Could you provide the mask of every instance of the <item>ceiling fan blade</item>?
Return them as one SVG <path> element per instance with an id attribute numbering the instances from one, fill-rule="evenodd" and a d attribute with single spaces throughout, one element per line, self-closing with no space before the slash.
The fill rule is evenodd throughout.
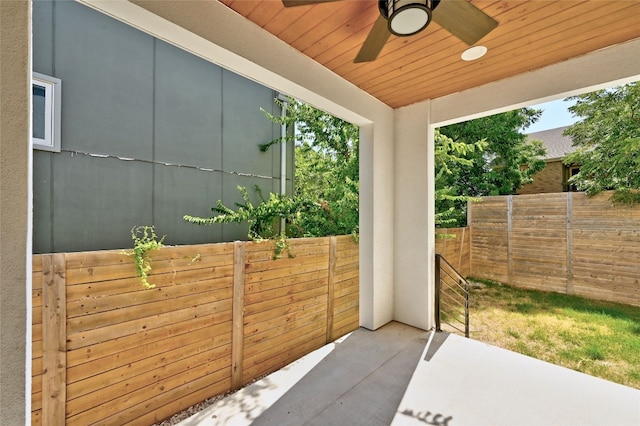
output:
<path id="1" fill-rule="evenodd" d="M 375 60 L 386 43 L 391 34 L 389 30 L 388 31 L 387 20 L 383 17 L 379 15 L 367 37 L 354 61 L 356 63 L 369 62 Z"/>
<path id="2" fill-rule="evenodd" d="M 286 7 L 292 7 L 308 5 L 312 5 L 314 4 L 330 2 L 338 1 L 340 0 L 282 0 L 283 5 Z"/>
<path id="3" fill-rule="evenodd" d="M 498 22 L 483 12 L 475 6 L 466 0 L 442 0 L 433 11 L 433 20 L 468 45 L 473 45 L 494 29 L 498 24 Z"/>

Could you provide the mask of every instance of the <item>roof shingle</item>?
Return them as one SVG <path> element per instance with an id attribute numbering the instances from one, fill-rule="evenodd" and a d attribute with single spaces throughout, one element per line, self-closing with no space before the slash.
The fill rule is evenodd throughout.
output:
<path id="1" fill-rule="evenodd" d="M 565 126 L 557 128 L 533 133 L 527 135 L 529 140 L 538 140 L 542 141 L 543 145 L 546 149 L 548 154 L 543 158 L 547 161 L 561 159 L 567 155 L 575 151 L 577 148 L 572 146 L 572 138 L 569 136 L 563 136 L 563 131 L 570 126 Z"/>

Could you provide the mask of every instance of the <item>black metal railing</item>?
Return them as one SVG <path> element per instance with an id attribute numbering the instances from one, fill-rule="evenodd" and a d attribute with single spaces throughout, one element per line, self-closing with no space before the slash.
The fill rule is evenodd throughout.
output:
<path id="1" fill-rule="evenodd" d="M 436 331 L 442 331 L 442 323 L 446 324 L 453 329 L 464 334 L 465 337 L 469 338 L 469 282 L 444 258 L 439 254 L 435 254 L 435 299 Z"/>

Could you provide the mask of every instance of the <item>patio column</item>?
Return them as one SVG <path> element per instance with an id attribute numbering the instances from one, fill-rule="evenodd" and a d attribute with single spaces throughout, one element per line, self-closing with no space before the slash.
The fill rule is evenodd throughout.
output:
<path id="1" fill-rule="evenodd" d="M 395 110 L 395 193 L 394 288 L 394 320 L 423 329 L 430 329 L 433 325 L 433 290 L 434 240 L 434 201 L 433 132 L 430 125 L 430 100 Z"/>
<path id="2" fill-rule="evenodd" d="M 0 327 L 0 425 L 30 424 L 31 326 L 30 306 L 31 302 L 31 284 L 30 265 L 31 261 L 30 156 L 30 86 L 31 0 L 1 0 L 0 5 Z"/>
<path id="3" fill-rule="evenodd" d="M 380 120 L 376 124 L 360 125 L 360 256 L 360 326 L 374 330 L 393 320 L 394 282 L 393 264 L 394 260 L 394 228 L 393 224 L 394 210 L 394 178 L 393 125 L 392 120 Z"/>

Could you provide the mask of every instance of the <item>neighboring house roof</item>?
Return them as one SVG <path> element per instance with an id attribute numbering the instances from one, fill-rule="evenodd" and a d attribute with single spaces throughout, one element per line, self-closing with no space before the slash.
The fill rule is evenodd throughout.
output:
<path id="1" fill-rule="evenodd" d="M 547 161 L 562 159 L 567 155 L 575 151 L 577 148 L 572 146 L 572 138 L 569 136 L 563 136 L 563 131 L 569 127 L 567 126 L 557 128 L 528 134 L 528 139 L 542 141 L 543 145 L 546 149 L 547 153 L 544 158 Z"/>

